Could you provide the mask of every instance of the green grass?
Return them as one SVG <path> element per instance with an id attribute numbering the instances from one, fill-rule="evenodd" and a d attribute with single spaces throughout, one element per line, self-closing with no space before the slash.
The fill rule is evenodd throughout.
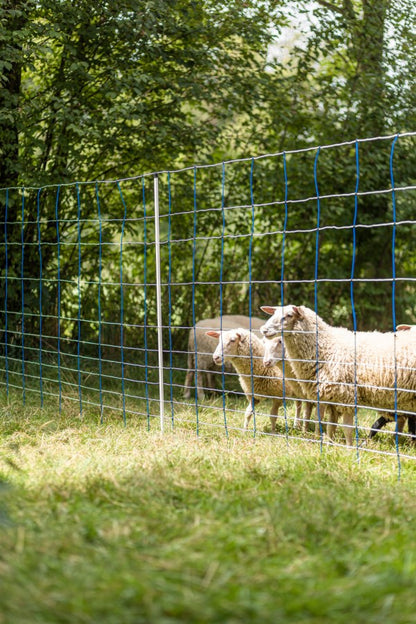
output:
<path id="1" fill-rule="evenodd" d="M 197 438 L 191 412 L 182 414 L 185 425 L 160 437 L 156 421 L 149 432 L 146 419 L 130 418 L 126 428 L 118 412 L 101 422 L 97 410 L 86 410 L 80 419 L 76 403 L 65 403 L 61 416 L 53 404 L 42 410 L 32 404 L 23 408 L 20 401 L 11 397 L 1 412 L 0 474 L 9 487 L 0 491 L 0 501 L 9 518 L 1 524 L 0 565 L 0 624 L 41 624 L 242 623 L 408 623 L 414 622 L 416 601 L 416 549 L 414 545 L 414 519 L 416 515 L 416 461 L 403 459 L 401 481 L 397 480 L 397 459 L 363 452 L 359 464 L 355 451 L 266 436 L 255 436 L 232 430 L 228 439 L 220 427 L 216 431 L 203 424 Z M 394 453 L 394 444 L 388 439 L 373 448 L 385 448 Z M 209 420 L 208 407 L 200 417 Z"/>

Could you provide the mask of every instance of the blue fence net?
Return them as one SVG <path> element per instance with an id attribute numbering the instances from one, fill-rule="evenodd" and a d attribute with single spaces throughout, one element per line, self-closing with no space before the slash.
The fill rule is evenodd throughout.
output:
<path id="1" fill-rule="evenodd" d="M 255 332 L 268 320 L 260 306 L 307 306 L 331 325 L 348 327 L 357 337 L 357 331 L 395 331 L 397 323 L 410 323 L 416 319 L 414 232 L 416 218 L 414 197 L 416 190 L 415 132 L 399 135 L 360 140 L 150 174 L 122 180 L 67 184 L 37 188 L 9 188 L 1 191 L 4 214 L 1 285 L 2 315 L 1 362 L 4 399 L 20 396 L 23 403 L 56 401 L 60 412 L 75 404 L 80 413 L 93 412 L 101 418 L 141 419 L 147 428 L 159 427 L 162 413 L 166 426 L 192 428 L 198 433 L 218 431 L 228 436 L 242 429 L 248 402 L 252 414 L 247 435 L 271 435 L 267 403 L 255 401 L 259 361 L 249 343 L 250 381 L 246 399 L 235 370 L 226 361 L 216 366 L 211 357 L 217 341 L 204 332 L 242 326 Z M 360 405 L 359 361 L 354 358 L 354 422 L 354 446 L 359 457 L 361 452 L 396 454 L 400 465 L 400 457 L 416 457 L 412 447 L 412 410 L 397 401 L 403 391 L 415 395 L 414 372 L 410 365 L 408 389 L 397 385 L 400 358 L 395 357 L 394 405 Z M 287 359 L 283 360 L 282 402 L 274 434 L 288 440 L 323 444 L 327 421 L 317 410 L 317 427 L 298 429 L 295 425 L 295 405 Z M 326 362 L 320 359 L 320 339 L 316 325 L 315 358 L 315 394 L 301 402 L 321 403 Z M 368 442 L 374 420 L 381 425 L 394 422 Z M 345 446 L 341 426 L 333 439 L 336 445 Z M 155 214 L 159 214 L 160 244 L 155 237 Z M 155 206 L 154 177 L 159 189 L 159 206 Z M 160 284 L 156 268 L 157 250 L 160 254 Z M 163 383 L 164 405 L 160 405 L 159 386 Z M 157 340 L 160 331 L 163 353 Z M 158 322 L 158 305 L 163 323 Z"/>

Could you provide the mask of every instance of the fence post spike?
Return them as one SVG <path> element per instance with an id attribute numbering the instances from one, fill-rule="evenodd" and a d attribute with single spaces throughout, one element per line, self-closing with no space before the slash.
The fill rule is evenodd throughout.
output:
<path id="1" fill-rule="evenodd" d="M 162 312 L 161 283 L 160 239 L 159 197 L 159 179 L 157 173 L 154 177 L 154 203 L 155 225 L 155 248 L 156 270 L 156 294 L 157 316 L 158 351 L 159 386 L 159 400 L 160 422 L 160 430 L 163 435 L 164 429 L 164 394 L 163 371 L 163 335 Z"/>

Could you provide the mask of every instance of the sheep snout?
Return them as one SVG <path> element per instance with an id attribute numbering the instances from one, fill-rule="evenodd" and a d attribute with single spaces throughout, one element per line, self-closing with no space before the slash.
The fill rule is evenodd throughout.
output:
<path id="1" fill-rule="evenodd" d="M 278 334 L 277 330 L 274 327 L 265 325 L 260 328 L 260 333 L 261 331 L 262 335 L 268 338 L 270 338 Z"/>

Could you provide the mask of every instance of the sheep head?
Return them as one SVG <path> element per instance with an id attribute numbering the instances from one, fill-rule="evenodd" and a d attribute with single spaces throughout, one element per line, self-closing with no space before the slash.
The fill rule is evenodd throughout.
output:
<path id="1" fill-rule="evenodd" d="M 226 359 L 234 357 L 238 355 L 238 346 L 241 340 L 243 340 L 243 331 L 239 329 L 234 329 L 226 331 L 209 331 L 205 334 L 219 340 L 218 345 L 213 354 L 213 360 L 216 365 L 222 365 Z"/>
<path id="2" fill-rule="evenodd" d="M 265 306 L 261 307 L 261 310 L 272 316 L 260 329 L 261 333 L 267 338 L 272 338 L 285 330 L 292 330 L 297 321 L 302 319 L 303 315 L 302 308 L 295 306 L 290 305 L 286 306 Z"/>
<path id="3" fill-rule="evenodd" d="M 263 343 L 265 351 L 263 359 L 263 363 L 266 367 L 270 367 L 274 365 L 277 361 L 281 361 L 284 356 L 284 348 L 283 341 L 281 337 L 277 337 L 268 340 L 263 337 Z"/>

